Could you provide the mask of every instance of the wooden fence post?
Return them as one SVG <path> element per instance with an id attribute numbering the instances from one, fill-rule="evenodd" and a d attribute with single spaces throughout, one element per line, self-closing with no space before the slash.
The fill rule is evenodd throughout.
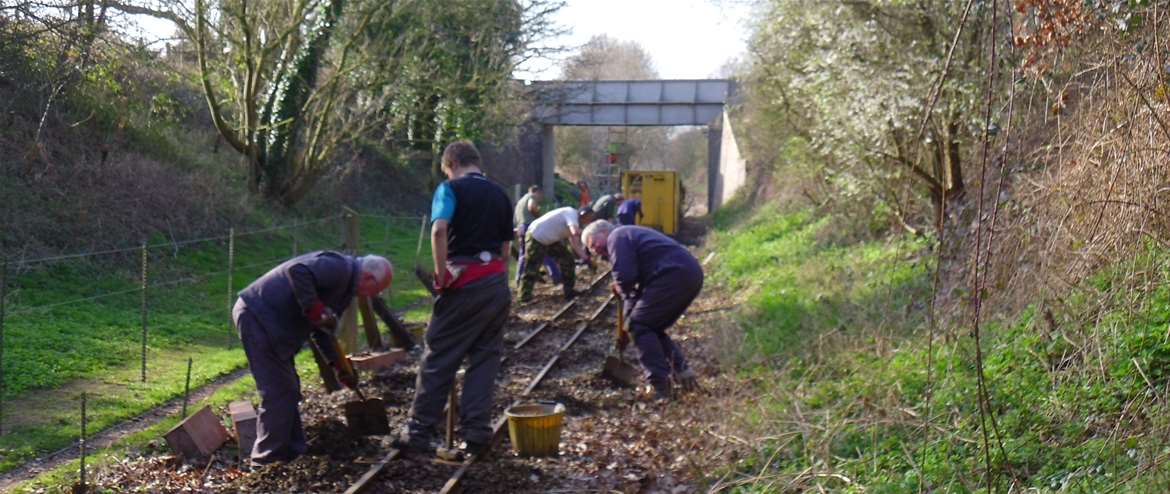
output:
<path id="1" fill-rule="evenodd" d="M 384 349 L 377 322 L 373 311 L 371 307 L 370 298 L 368 297 L 358 296 L 357 301 L 368 346 L 372 350 L 380 350 Z"/>

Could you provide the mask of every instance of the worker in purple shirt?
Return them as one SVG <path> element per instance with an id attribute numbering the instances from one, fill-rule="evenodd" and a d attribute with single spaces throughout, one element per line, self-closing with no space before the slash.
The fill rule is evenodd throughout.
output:
<path id="1" fill-rule="evenodd" d="M 617 218 L 618 224 L 623 226 L 630 225 L 636 225 L 638 220 L 644 216 L 642 210 L 642 203 L 640 199 L 632 198 L 620 202 L 622 203 L 618 206 Z"/>
<path id="2" fill-rule="evenodd" d="M 611 262 L 615 290 L 623 300 L 628 330 L 640 352 L 640 361 L 654 390 L 656 400 L 669 400 L 672 396 L 672 378 L 683 389 L 697 388 L 697 376 L 689 367 L 681 350 L 665 332 L 675 323 L 700 292 L 703 284 L 703 272 L 698 262 L 685 247 L 658 231 L 640 226 L 615 226 L 607 221 L 595 221 L 582 232 L 582 239 L 592 253 L 606 258 Z"/>
<path id="3" fill-rule="evenodd" d="M 317 251 L 298 256 L 277 266 L 239 292 L 239 298 L 233 309 L 233 316 L 249 366 L 261 398 L 256 439 L 250 456 L 254 465 L 291 460 L 305 452 L 307 447 L 298 405 L 301 400 L 300 383 L 294 364 L 294 357 L 311 337 L 327 363 L 333 366 L 341 383 L 352 389 L 357 386 L 357 376 L 342 370 L 334 344 L 337 315 L 347 308 L 355 296 L 374 296 L 389 287 L 393 276 L 392 265 L 383 257 L 371 255 L 356 257 L 330 251 Z"/>

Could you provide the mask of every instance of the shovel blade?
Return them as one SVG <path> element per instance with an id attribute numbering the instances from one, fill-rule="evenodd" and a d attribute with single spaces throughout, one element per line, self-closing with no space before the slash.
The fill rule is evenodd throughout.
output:
<path id="1" fill-rule="evenodd" d="M 383 399 L 375 398 L 363 400 L 357 400 L 345 403 L 344 408 L 347 425 L 354 434 L 363 435 L 383 435 L 391 433 L 387 415 L 385 411 Z"/>
<path id="2" fill-rule="evenodd" d="M 602 372 L 602 376 L 608 379 L 618 386 L 625 387 L 635 387 L 639 384 L 640 373 L 638 369 L 615 356 L 611 355 L 606 358 Z"/>

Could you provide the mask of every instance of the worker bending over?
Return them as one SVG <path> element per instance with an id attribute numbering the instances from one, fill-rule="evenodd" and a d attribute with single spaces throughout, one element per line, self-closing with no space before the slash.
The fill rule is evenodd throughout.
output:
<path id="1" fill-rule="evenodd" d="M 549 212 L 540 217 L 529 227 L 525 240 L 525 253 L 531 259 L 540 259 L 546 256 L 553 258 L 560 267 L 565 301 L 575 297 L 575 271 L 574 254 L 580 259 L 587 262 L 590 256 L 580 242 L 581 227 L 592 219 L 592 212 L 590 208 L 575 209 L 571 207 L 563 207 Z M 533 288 L 539 275 L 539 264 L 530 262 L 524 265 L 520 293 L 520 303 L 531 301 Z M 565 245 L 568 240 L 569 248 Z"/>
<path id="2" fill-rule="evenodd" d="M 600 197 L 595 201 L 592 207 L 594 214 L 594 220 L 609 220 L 613 218 L 617 207 L 623 201 L 623 196 L 619 193 L 607 194 Z"/>
<path id="3" fill-rule="evenodd" d="M 354 257 L 331 251 L 316 251 L 296 257 L 277 266 L 239 292 L 239 298 L 233 309 L 233 315 L 251 371 L 261 398 L 255 443 L 251 455 L 252 463 L 259 464 L 291 460 L 305 452 L 307 447 L 298 405 L 301 400 L 299 377 L 294 366 L 294 357 L 311 337 L 325 359 L 337 371 L 339 381 L 351 389 L 357 386 L 357 375 L 341 371 L 334 344 L 337 315 L 349 306 L 355 295 L 373 297 L 390 286 L 393 275 L 391 263 L 381 256 Z"/>
<path id="4" fill-rule="evenodd" d="M 621 202 L 618 208 L 617 219 L 619 225 L 636 225 L 638 220 L 640 220 L 644 215 L 642 211 L 642 203 L 640 199 L 635 198 L 631 198 Z"/>
<path id="5" fill-rule="evenodd" d="M 416 383 L 416 391 L 410 419 L 394 446 L 406 452 L 432 451 L 434 434 L 457 371 L 465 359 L 468 363 L 459 407 L 460 429 L 470 454 L 479 454 L 488 445 L 493 433 L 490 423 L 496 375 L 499 371 L 503 326 L 509 314 L 511 294 L 507 281 L 507 256 L 513 232 L 511 203 L 504 190 L 486 177 L 480 169 L 481 155 L 470 141 L 458 141 L 447 146 L 442 156 L 442 169 L 449 179 L 437 186 L 432 205 L 432 248 L 437 295 L 425 337 L 427 349 L 422 358 Z"/>
<path id="6" fill-rule="evenodd" d="M 697 386 L 697 377 L 689 367 L 682 352 L 665 331 L 676 322 L 700 292 L 703 284 L 703 273 L 698 262 L 685 247 L 658 231 L 640 226 L 615 226 L 607 221 L 598 221 L 588 226 L 582 236 L 583 241 L 593 253 L 607 258 L 612 263 L 615 292 L 623 299 L 628 329 L 640 353 L 640 361 L 654 390 L 656 400 L 666 400 L 672 397 L 672 377 L 681 386 L 688 389 Z"/>
<path id="7" fill-rule="evenodd" d="M 528 257 L 525 254 L 525 244 L 524 240 L 529 227 L 540 215 L 540 204 L 544 198 L 543 190 L 540 186 L 534 185 L 529 188 L 528 193 L 521 197 L 514 207 L 513 220 L 515 225 L 517 246 L 519 255 L 516 279 L 517 286 L 519 286 Z M 542 263 L 548 271 L 554 283 L 560 283 L 560 273 L 558 268 L 551 258 L 536 259 L 538 263 Z"/>

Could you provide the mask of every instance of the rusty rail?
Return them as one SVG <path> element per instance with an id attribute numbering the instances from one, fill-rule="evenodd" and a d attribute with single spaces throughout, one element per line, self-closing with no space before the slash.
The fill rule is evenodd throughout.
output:
<path id="1" fill-rule="evenodd" d="M 579 322 L 575 333 L 556 353 L 520 394 L 521 397 L 526 396 L 534 390 L 559 360 L 562 353 L 575 343 L 588 328 L 590 323 L 602 314 L 615 297 L 611 293 L 601 305 L 590 314 L 588 320 Z M 368 488 L 371 481 L 378 476 L 387 464 L 401 457 L 401 450 L 392 449 L 343 493 L 348 494 L 357 494 Z M 548 320 L 543 322 L 513 347 L 514 350 L 522 347 L 574 307 L 583 295 L 568 302 Z M 470 456 L 448 480 L 440 492 L 450 493 L 455 491 L 472 463 L 476 460 L 476 456 Z M 501 417 L 493 426 L 493 445 L 506 423 L 506 417 Z M 592 292 L 610 274 L 608 270 L 590 282 L 588 292 Z"/>

